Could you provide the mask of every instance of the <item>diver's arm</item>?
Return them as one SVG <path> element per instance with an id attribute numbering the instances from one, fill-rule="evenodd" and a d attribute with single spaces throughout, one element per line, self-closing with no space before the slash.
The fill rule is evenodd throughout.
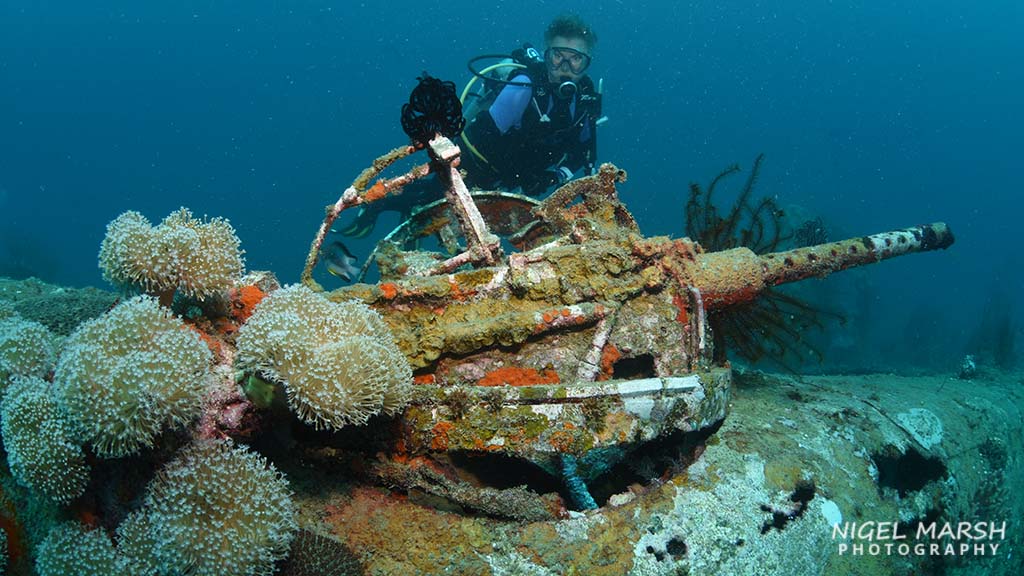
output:
<path id="1" fill-rule="evenodd" d="M 489 160 L 498 148 L 502 137 L 502 133 L 495 123 L 493 118 L 487 110 L 483 110 L 473 119 L 465 129 L 474 146 Z"/>
<path id="2" fill-rule="evenodd" d="M 521 128 L 523 116 L 532 97 L 532 88 L 528 86 L 509 85 L 502 90 L 488 109 L 480 111 L 472 120 L 466 129 L 471 141 L 478 152 L 507 185 L 513 185 L 517 178 L 518 171 L 515 166 L 514 158 L 523 144 L 520 131 L 514 128 Z M 523 74 L 513 79 L 518 82 L 528 82 L 529 78 Z"/>
<path id="3" fill-rule="evenodd" d="M 583 176 L 595 174 L 597 162 L 597 125 L 602 115 L 601 110 L 602 98 L 600 92 L 596 92 L 592 81 L 589 76 L 585 76 L 580 83 L 586 95 L 581 103 L 585 103 L 583 124 L 580 129 L 577 144 L 573 146 L 565 165 L 569 167 L 574 173 Z"/>
<path id="4" fill-rule="evenodd" d="M 536 196 L 546 193 L 549 188 L 553 187 L 557 188 L 576 178 L 593 174 L 595 143 L 593 139 L 594 132 L 592 126 L 586 125 L 580 133 L 580 141 L 574 142 L 568 148 L 559 162 L 536 171 L 524 173 L 518 180 L 527 195 Z"/>
<path id="5" fill-rule="evenodd" d="M 594 174 L 597 161 L 597 135 L 596 126 L 592 120 L 589 120 L 580 133 L 580 142 L 574 149 L 570 155 L 571 162 L 570 167 L 574 172 L 583 176 Z"/>
<path id="6" fill-rule="evenodd" d="M 584 175 L 592 175 L 597 173 L 597 130 L 596 119 L 592 117 L 588 121 L 585 128 L 585 133 L 581 134 L 582 145 L 584 150 L 583 153 L 583 163 Z"/>
<path id="7" fill-rule="evenodd" d="M 529 103 L 533 96 L 533 90 L 532 86 L 516 84 L 509 84 L 504 87 L 488 110 L 489 114 L 500 134 L 507 134 L 513 127 L 517 128 L 521 127 L 523 116 Z M 523 83 L 531 82 L 527 75 L 518 75 L 512 79 L 512 82 Z"/>
<path id="8" fill-rule="evenodd" d="M 581 130 L 579 136 L 579 141 L 574 143 L 566 153 L 564 160 L 553 168 L 556 178 L 554 184 L 561 185 L 574 178 L 593 174 L 596 161 L 596 132 L 592 121 L 588 121 Z"/>

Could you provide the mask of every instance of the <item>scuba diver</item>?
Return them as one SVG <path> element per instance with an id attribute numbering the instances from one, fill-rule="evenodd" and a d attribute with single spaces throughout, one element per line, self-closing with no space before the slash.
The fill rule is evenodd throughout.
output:
<path id="1" fill-rule="evenodd" d="M 597 35 L 576 16 L 562 16 L 554 20 L 546 29 L 543 59 L 530 45 L 513 53 L 513 60 L 525 67 L 514 71 L 507 80 L 488 79 L 501 87 L 489 107 L 476 106 L 477 111 L 470 116 L 462 136 L 463 164 L 468 173 L 468 183 L 487 189 L 502 188 L 508 190 L 520 187 L 525 195 L 541 196 L 552 186 L 563 184 L 578 174 L 592 172 L 596 153 L 596 124 L 600 116 L 600 96 L 587 72 Z"/>
<path id="2" fill-rule="evenodd" d="M 597 36 L 579 16 L 566 15 L 555 18 L 546 29 L 543 54 L 528 44 L 510 55 L 483 55 L 468 61 L 473 76 L 462 95 L 465 128 L 456 142 L 462 150 L 460 167 L 466 171 L 465 182 L 472 188 L 511 191 L 519 187 L 525 195 L 540 197 L 575 177 L 594 173 L 596 160 L 596 126 L 602 121 L 600 89 L 587 74 Z M 399 211 L 403 221 L 417 207 L 443 197 L 443 192 L 435 177 L 408 185 L 401 195 L 386 198 L 362 207 L 354 220 L 339 231 L 343 236 L 361 238 L 372 232 L 379 214 L 385 211 Z M 480 71 L 473 66 L 486 59 L 504 59 Z M 478 80 L 483 90 L 471 94 L 470 89 Z"/>

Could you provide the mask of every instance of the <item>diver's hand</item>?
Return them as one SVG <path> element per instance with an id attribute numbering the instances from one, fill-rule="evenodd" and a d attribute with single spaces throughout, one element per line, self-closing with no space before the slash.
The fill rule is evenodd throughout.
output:
<path id="1" fill-rule="evenodd" d="M 551 186 L 558 187 L 572 179 L 574 173 L 568 168 L 563 166 L 556 168 L 550 168 L 539 174 L 533 182 L 525 183 L 522 186 L 524 193 L 530 196 L 537 196 L 545 193 Z"/>
<path id="2" fill-rule="evenodd" d="M 554 184 L 557 186 L 561 186 L 573 179 L 574 175 L 573 171 L 565 166 L 560 166 L 555 170 L 556 174 L 555 176 L 556 180 Z"/>

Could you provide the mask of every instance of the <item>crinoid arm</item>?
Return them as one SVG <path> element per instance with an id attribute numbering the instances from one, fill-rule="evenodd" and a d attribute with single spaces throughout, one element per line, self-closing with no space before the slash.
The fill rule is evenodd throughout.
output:
<path id="1" fill-rule="evenodd" d="M 807 339 L 806 332 L 812 329 L 824 330 L 823 318 L 843 319 L 840 315 L 820 309 L 802 299 L 770 287 L 750 302 L 714 311 L 709 317 L 715 340 L 716 361 L 724 361 L 727 350 L 750 362 L 769 360 L 792 372 L 794 366 L 810 356 L 822 361 L 822 352 Z M 754 188 L 758 179 L 764 155 L 760 154 L 756 158 L 734 204 L 722 214 L 713 201 L 716 190 L 725 178 L 741 171 L 739 165 L 732 165 L 715 176 L 705 188 L 695 183 L 690 184 L 690 197 L 686 205 L 686 234 L 701 245 L 708 253 L 744 247 L 759 255 L 777 251 L 794 236 L 786 231 L 784 213 L 772 197 L 754 198 Z"/>

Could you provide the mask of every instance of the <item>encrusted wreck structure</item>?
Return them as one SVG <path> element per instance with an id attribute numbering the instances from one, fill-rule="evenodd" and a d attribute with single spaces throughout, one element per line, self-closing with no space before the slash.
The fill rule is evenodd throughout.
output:
<path id="1" fill-rule="evenodd" d="M 403 415 L 389 455 L 376 471 L 389 483 L 435 492 L 476 509 L 486 499 L 488 513 L 534 519 L 558 515 L 551 507 L 523 511 L 521 498 L 485 497 L 460 480 L 451 455 L 486 454 L 524 460 L 562 479 L 577 510 L 596 506 L 586 486 L 647 442 L 708 429 L 725 419 L 731 392 L 731 368 L 713 363 L 707 312 L 754 300 L 767 288 L 911 253 L 946 248 L 954 241 L 948 227 L 939 223 L 762 255 L 742 247 L 709 254 L 688 238 L 644 237 L 615 190 L 627 173 L 608 163 L 597 174 L 567 184 L 542 202 L 503 193 L 468 193 L 458 171 L 459 149 L 441 135 L 427 145 L 430 161 L 399 177 L 368 183 L 392 162 L 415 152 L 415 147 L 402 148 L 380 158 L 331 207 L 313 245 L 302 281 L 319 290 L 311 274 L 320 248 L 336 217 L 344 210 L 396 194 L 411 181 L 435 172 L 446 189 L 446 199 L 420 211 L 382 242 L 375 254 L 382 277 L 380 283 L 345 286 L 327 294 L 333 301 L 360 300 L 380 312 L 415 373 L 416 393 Z M 413 239 L 437 233 L 453 255 L 403 250 Z"/>

